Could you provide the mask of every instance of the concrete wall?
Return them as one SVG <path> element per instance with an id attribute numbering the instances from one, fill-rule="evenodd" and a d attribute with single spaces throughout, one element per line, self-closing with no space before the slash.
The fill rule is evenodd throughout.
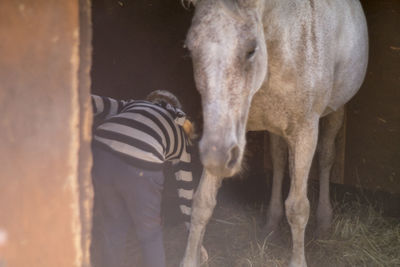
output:
<path id="1" fill-rule="evenodd" d="M 64 1 L 48 0 L 24 1 L 2 0 L 0 4 L 0 172 L 0 266 L 29 266 L 52 267 L 88 266 L 88 249 L 90 228 L 91 186 L 89 173 L 91 156 L 89 148 L 91 116 L 89 93 L 90 43 L 90 7 L 88 1 Z M 86 29 L 80 28 L 80 22 Z"/>

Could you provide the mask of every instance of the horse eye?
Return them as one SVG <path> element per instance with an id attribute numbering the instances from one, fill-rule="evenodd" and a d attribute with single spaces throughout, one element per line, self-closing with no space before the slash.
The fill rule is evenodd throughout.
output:
<path id="1" fill-rule="evenodd" d="M 247 60 L 251 60 L 253 58 L 255 54 L 258 49 L 258 47 L 256 46 L 254 47 L 247 52 L 246 57 Z"/>

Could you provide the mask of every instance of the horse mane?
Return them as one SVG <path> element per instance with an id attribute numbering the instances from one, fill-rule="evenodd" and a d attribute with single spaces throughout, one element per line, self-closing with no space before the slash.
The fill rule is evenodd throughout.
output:
<path id="1" fill-rule="evenodd" d="M 195 5 L 201 0 L 181 0 L 181 4 L 186 8 L 190 7 L 190 5 L 196 6 Z M 228 3 L 231 5 L 238 2 L 238 0 L 222 0 L 222 2 L 230 2 L 232 3 Z M 215 0 L 218 1 L 220 0 Z"/>
<path id="2" fill-rule="evenodd" d="M 240 14 L 240 11 L 244 8 L 253 8 L 257 6 L 260 0 L 213 0 L 223 5 L 221 6 L 223 7 L 232 13 L 236 14 Z M 202 0 L 181 0 L 181 3 L 184 8 L 189 9 L 191 5 L 195 7 L 197 3 L 201 1 Z"/>
<path id="3" fill-rule="evenodd" d="M 234 15 L 236 15 L 240 14 L 240 11 L 239 2 L 244 2 L 240 0 L 213 0 L 215 1 L 223 7 L 225 10 Z M 181 2 L 182 6 L 186 9 L 189 9 L 191 5 L 192 6 L 195 7 L 197 3 L 201 1 L 202 0 L 181 0 Z M 248 0 L 252 2 L 254 0 Z"/>

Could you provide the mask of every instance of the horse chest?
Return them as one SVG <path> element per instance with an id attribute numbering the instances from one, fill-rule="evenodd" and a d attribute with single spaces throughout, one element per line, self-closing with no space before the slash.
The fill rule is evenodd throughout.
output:
<path id="1" fill-rule="evenodd" d="M 292 86 L 269 86 L 271 87 L 263 86 L 254 96 L 250 109 L 247 126 L 247 131 L 257 131 L 266 130 L 279 135 L 284 136 L 289 128 L 292 128 L 293 125 L 305 120 L 310 114 L 310 113 L 315 111 L 316 107 L 315 103 L 325 102 L 327 101 L 317 101 L 315 92 L 311 92 L 299 89 Z"/>
<path id="2" fill-rule="evenodd" d="M 288 114 L 285 107 L 285 104 L 280 101 L 279 102 L 279 98 L 271 98 L 264 92 L 260 90 L 254 97 L 250 109 L 247 126 L 247 131 L 256 131 L 267 130 L 276 134 L 282 135 L 287 126 L 289 122 Z"/>

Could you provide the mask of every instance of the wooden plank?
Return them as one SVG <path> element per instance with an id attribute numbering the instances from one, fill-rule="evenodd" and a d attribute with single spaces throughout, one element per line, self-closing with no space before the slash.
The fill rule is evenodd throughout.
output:
<path id="1" fill-rule="evenodd" d="M 79 90 L 88 85 L 90 62 L 80 78 L 86 76 L 86 84 L 81 82 L 78 76 L 80 59 L 79 49 L 86 43 L 80 43 L 79 0 L 65 1 L 48 0 L 24 1 L 2 0 L 0 4 L 0 130 L 0 266 L 27 266 L 54 267 L 89 266 L 88 258 L 88 245 L 89 218 L 83 224 L 81 213 L 90 206 L 90 178 L 88 174 L 90 167 L 90 123 L 88 119 L 91 115 L 88 87 L 80 96 Z"/>

